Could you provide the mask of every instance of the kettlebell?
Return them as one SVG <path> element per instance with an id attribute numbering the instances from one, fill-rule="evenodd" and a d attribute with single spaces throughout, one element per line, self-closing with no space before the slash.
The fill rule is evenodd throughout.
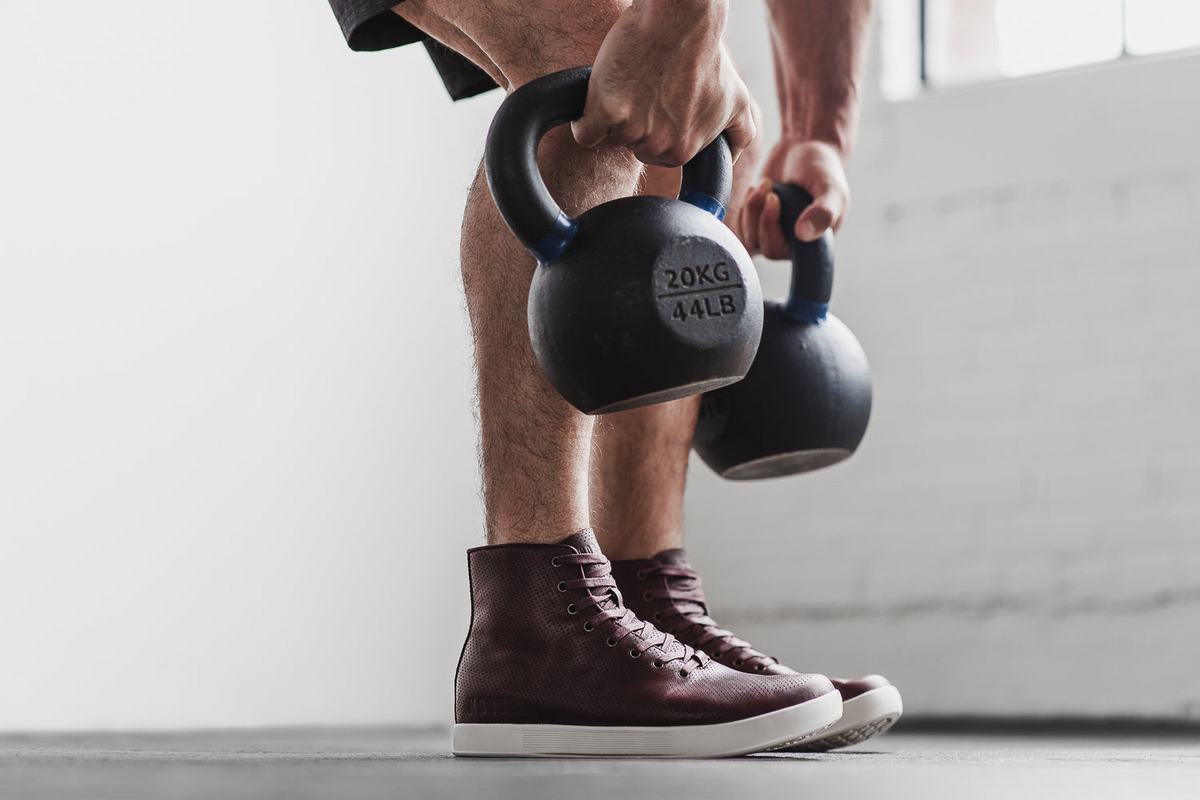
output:
<path id="1" fill-rule="evenodd" d="M 805 190 L 794 185 L 776 184 L 774 190 L 781 200 L 781 223 L 790 246 L 792 269 L 790 293 L 784 302 L 765 302 L 763 336 L 753 365 L 742 382 L 703 395 L 693 448 L 715 472 L 727 479 L 756 479 L 783 476 L 814 470 L 843 460 L 855 452 L 864 435 L 870 415 L 872 396 L 869 368 L 865 353 L 850 329 L 829 312 L 834 265 L 831 233 L 812 243 L 802 242 L 793 235 L 797 219 L 813 199 Z"/>
<path id="2" fill-rule="evenodd" d="M 513 91 L 501 104 L 488 133 L 484 160 L 489 188 L 505 223 L 538 260 L 528 296 L 528 328 L 534 354 L 549 381 L 568 402 L 587 414 L 608 413 L 666 401 L 718 388 L 740 380 L 752 364 L 762 330 L 761 291 L 753 263 L 739 239 L 721 223 L 732 186 L 732 159 L 726 139 L 721 135 L 684 166 L 679 199 L 643 196 L 613 199 L 572 218 L 556 204 L 540 175 L 536 158 L 539 140 L 549 129 L 582 116 L 591 67 L 578 67 L 538 78 Z"/>

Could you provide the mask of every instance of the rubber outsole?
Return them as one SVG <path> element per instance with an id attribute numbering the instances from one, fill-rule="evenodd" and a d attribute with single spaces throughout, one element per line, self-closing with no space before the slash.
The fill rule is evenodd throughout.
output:
<path id="1" fill-rule="evenodd" d="M 734 756 L 783 747 L 821 733 L 835 723 L 842 716 L 842 702 L 838 692 L 834 691 L 803 703 L 745 719 L 719 724 L 683 726 L 602 726 L 462 723 L 454 725 L 452 751 L 457 756 L 482 757 L 558 757 L 564 756 L 617 757 L 701 758 Z"/>
<path id="2" fill-rule="evenodd" d="M 892 727 L 903 714 L 903 703 L 899 690 L 893 686 L 883 686 L 843 702 L 843 716 L 824 733 L 784 748 L 793 752 L 823 752 L 857 744 L 880 735 Z"/>

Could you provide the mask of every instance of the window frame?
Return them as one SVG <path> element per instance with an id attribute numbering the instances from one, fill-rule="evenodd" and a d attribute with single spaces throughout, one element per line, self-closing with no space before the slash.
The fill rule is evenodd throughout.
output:
<path id="1" fill-rule="evenodd" d="M 1073 69 L 1120 63 L 1128 59 L 1188 52 L 1197 48 L 1181 48 L 1153 54 L 1134 54 L 1130 52 L 1128 44 L 1128 0 L 1120 0 L 1121 16 L 1121 26 L 1120 31 L 1121 51 L 1116 57 L 1080 65 L 1058 69 L 1053 69 L 1021 76 L 996 76 L 990 79 L 966 81 L 960 84 L 951 84 L 941 85 L 931 82 L 929 71 L 929 39 L 928 35 L 929 19 L 929 0 L 916 0 L 918 20 L 917 24 L 918 32 L 917 54 L 918 58 L 918 86 L 919 94 L 950 89 L 955 89 L 999 81 L 1053 74 Z"/>

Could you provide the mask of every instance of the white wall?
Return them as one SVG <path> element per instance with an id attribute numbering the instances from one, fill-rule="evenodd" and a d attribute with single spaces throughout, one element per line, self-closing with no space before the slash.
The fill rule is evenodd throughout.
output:
<path id="1" fill-rule="evenodd" d="M 444 718 L 466 607 L 463 548 L 481 541 L 469 396 L 469 361 L 457 267 L 457 222 L 497 96 L 452 106 L 420 47 L 373 56 L 348 52 L 325 2 L 226 2 L 197 6 L 174 3 L 26 4 L 7 7 L 0 33 L 0 95 L 4 95 L 0 161 L 0 728 L 175 726 Z"/>
<path id="2" fill-rule="evenodd" d="M 0 32 L 0 176 L 0 729 L 449 720 L 452 673 L 467 616 L 463 549 L 481 539 L 469 399 L 469 358 L 457 279 L 456 230 L 462 202 L 497 95 L 451 106 L 421 50 L 355 56 L 344 49 L 325 3 L 43 5 L 10 8 Z M 756 485 L 720 483 L 697 462 L 689 503 L 690 544 L 723 619 L 797 665 L 839 672 L 888 671 L 920 712 L 1200 714 L 1199 657 L 1189 635 L 1198 622 L 1197 429 L 1187 407 L 1200 384 L 1194 357 L 1199 156 L 1188 143 L 1200 119 L 1197 59 L 1172 59 L 940 94 L 893 106 L 868 97 L 834 303 L 872 355 L 878 397 L 872 428 L 857 458 L 819 475 Z M 769 102 L 770 78 L 758 4 L 738 4 L 732 40 L 749 83 Z M 764 266 L 767 289 L 782 291 L 783 270 Z"/>
<path id="3" fill-rule="evenodd" d="M 795 664 L 836 673 L 885 672 L 902 685 L 910 710 L 929 713 L 1144 715 L 1200 719 L 1200 432 L 1194 406 L 1200 387 L 1200 237 L 1199 95 L 1200 55 L 1184 55 L 949 91 L 898 104 L 883 102 L 870 87 L 852 176 L 855 208 L 840 243 L 834 310 L 856 330 L 872 360 L 876 394 L 872 425 L 856 458 L 823 473 L 749 487 L 719 482 L 696 461 L 689 504 L 693 551 L 723 621 Z M 740 48 L 757 86 L 763 86 L 762 56 Z"/>

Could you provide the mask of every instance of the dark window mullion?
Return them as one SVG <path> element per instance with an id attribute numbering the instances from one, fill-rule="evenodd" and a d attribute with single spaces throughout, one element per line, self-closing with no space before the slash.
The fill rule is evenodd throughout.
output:
<path id="1" fill-rule="evenodd" d="M 1125 57 L 1129 55 L 1128 42 L 1128 0 L 1121 0 L 1121 57 Z"/>
<path id="2" fill-rule="evenodd" d="M 924 89 L 929 86 L 927 42 L 927 0 L 918 0 L 918 8 L 919 18 L 918 22 L 919 32 L 919 70 L 920 84 Z"/>

